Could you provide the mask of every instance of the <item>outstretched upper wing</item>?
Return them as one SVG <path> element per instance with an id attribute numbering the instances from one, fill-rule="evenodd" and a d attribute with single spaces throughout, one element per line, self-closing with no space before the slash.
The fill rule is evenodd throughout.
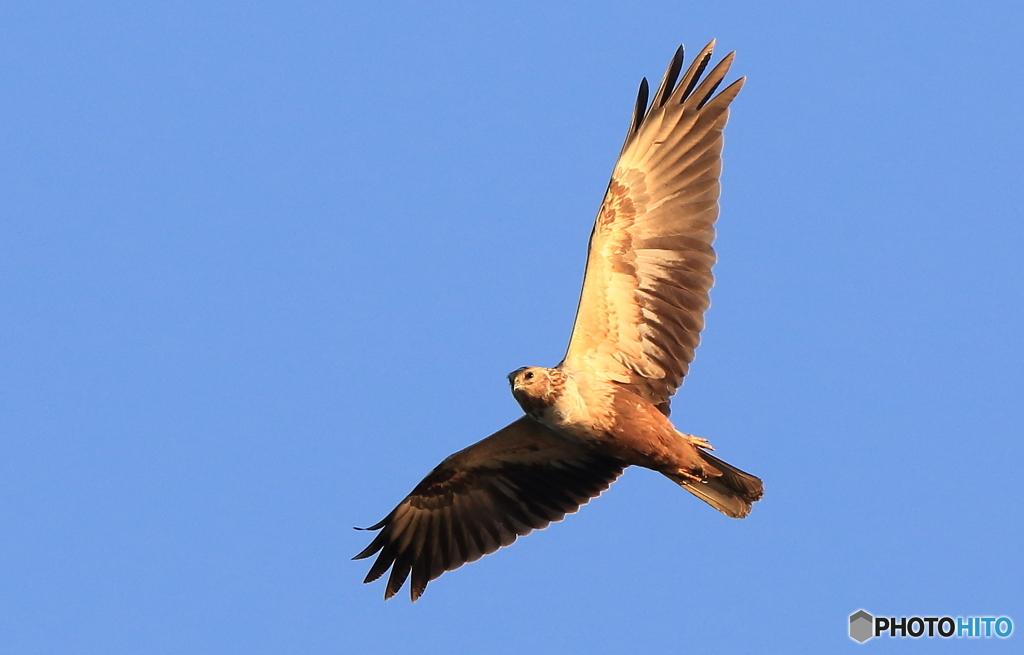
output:
<path id="1" fill-rule="evenodd" d="M 384 598 L 394 596 L 412 572 L 411 597 L 414 602 L 432 579 L 510 544 L 518 537 L 559 520 L 605 490 L 621 473 L 625 465 L 619 460 L 599 453 L 584 445 L 563 438 L 541 424 L 524 416 L 491 436 L 443 460 L 385 519 L 368 529 L 381 530 L 369 545 L 353 559 L 363 559 L 380 552 L 364 581 L 373 582 L 391 568 Z"/>
<path id="2" fill-rule="evenodd" d="M 735 56 L 731 52 L 700 82 L 700 78 L 711 57 L 714 40 L 698 56 L 677 85 L 682 63 L 682 47 L 677 51 L 648 110 L 646 79 L 642 82 L 632 122 L 591 235 L 585 279 L 578 311 L 563 368 L 621 382 L 668 413 L 668 400 L 682 382 L 699 341 L 712 283 L 714 225 L 719 213 L 722 132 L 728 117 L 728 106 L 742 87 L 743 77 L 713 97 Z"/>

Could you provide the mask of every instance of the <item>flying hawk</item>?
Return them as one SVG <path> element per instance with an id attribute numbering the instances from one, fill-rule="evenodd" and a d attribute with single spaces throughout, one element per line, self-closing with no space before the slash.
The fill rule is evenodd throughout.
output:
<path id="1" fill-rule="evenodd" d="M 431 580 L 561 519 L 607 489 L 628 465 L 637 465 L 660 472 L 729 517 L 744 518 L 763 492 L 761 480 L 711 455 L 708 441 L 676 430 L 668 418 L 670 398 L 682 383 L 697 348 L 712 285 L 714 224 L 718 216 L 723 135 L 731 103 L 743 85 L 742 77 L 715 95 L 735 56 L 731 52 L 703 78 L 715 41 L 704 48 L 682 76 L 683 47 L 676 52 L 649 107 L 647 79 L 641 82 L 632 120 L 592 232 L 582 293 L 567 353 L 555 368 L 523 367 L 509 374 L 512 393 L 526 414 L 489 437 L 445 459 L 384 519 L 367 530 L 381 530 L 355 560 L 379 553 L 364 582 L 373 582 L 391 568 L 384 598 L 393 596 L 411 574 L 411 599 L 417 600 Z"/>

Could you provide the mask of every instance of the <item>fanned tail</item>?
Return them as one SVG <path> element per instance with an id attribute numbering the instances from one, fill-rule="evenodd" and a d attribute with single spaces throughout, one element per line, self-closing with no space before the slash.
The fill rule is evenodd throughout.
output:
<path id="1" fill-rule="evenodd" d="M 698 449 L 699 455 L 707 464 L 721 472 L 721 476 L 709 477 L 705 482 L 698 482 L 684 476 L 668 475 L 668 477 L 705 502 L 732 518 L 744 518 L 750 513 L 753 503 L 761 499 L 763 495 L 763 485 L 760 479 L 725 462 L 702 449 Z"/>

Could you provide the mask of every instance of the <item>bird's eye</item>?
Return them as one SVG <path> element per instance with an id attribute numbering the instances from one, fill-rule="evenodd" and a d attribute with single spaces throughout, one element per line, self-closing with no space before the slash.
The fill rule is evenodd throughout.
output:
<path id="1" fill-rule="evenodd" d="M 530 380 L 534 378 L 534 373 L 532 372 L 527 372 L 524 377 L 525 377 L 526 380 Z"/>

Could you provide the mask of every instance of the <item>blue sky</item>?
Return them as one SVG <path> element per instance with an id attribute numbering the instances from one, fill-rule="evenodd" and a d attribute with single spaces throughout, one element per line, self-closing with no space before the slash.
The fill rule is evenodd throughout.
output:
<path id="1" fill-rule="evenodd" d="M 884 615 L 1009 615 L 1017 622 L 1013 637 L 957 644 L 966 652 L 1010 652 L 1024 636 L 1021 444 L 1024 427 L 1024 120 L 1024 8 L 1014 2 L 702 3 L 389 3 L 6 3 L 0 11 L 0 653 L 663 652 L 904 652 L 899 640 L 855 644 L 846 637 L 847 616 L 859 608 Z M 443 458 L 519 416 L 504 375 L 522 365 L 555 365 L 564 353 L 582 277 L 587 235 L 628 123 L 638 80 L 659 77 L 680 41 L 693 53 L 711 38 L 738 55 L 731 77 L 748 76 L 727 129 L 716 277 L 703 345 L 673 408 L 679 428 L 711 439 L 722 457 L 764 478 L 767 495 L 746 521 L 727 520 L 653 472 L 634 469 L 577 515 L 432 583 L 421 601 L 382 600 L 383 584 L 361 585 L 368 563 L 349 560 L 368 540 L 351 527 L 376 522 Z"/>

